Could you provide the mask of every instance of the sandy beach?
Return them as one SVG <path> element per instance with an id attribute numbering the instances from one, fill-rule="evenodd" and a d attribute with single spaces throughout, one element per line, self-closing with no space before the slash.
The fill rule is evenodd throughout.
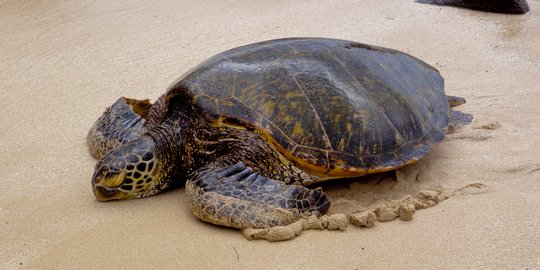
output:
<path id="1" fill-rule="evenodd" d="M 540 0 L 529 1 L 531 12 L 521 16 L 496 14 L 416 3 L 412 0 L 394 1 L 368 0 L 360 1 L 28 1 L 0 0 L 0 141 L 2 157 L 0 174 L 0 269 L 410 269 L 540 269 L 540 90 Z M 467 101 L 459 110 L 475 115 L 473 123 L 448 137 L 423 159 L 396 172 L 362 179 L 326 183 L 322 186 L 332 200 L 331 213 L 350 214 L 389 205 L 419 194 L 434 193 L 444 195 L 436 205 L 415 212 L 412 221 L 377 222 L 372 228 L 360 228 L 351 224 L 343 231 L 307 230 L 293 240 L 280 242 L 249 241 L 239 231 L 203 223 L 190 213 L 182 188 L 145 199 L 102 203 L 93 198 L 90 181 L 96 163 L 86 147 L 86 133 L 103 110 L 121 96 L 155 100 L 184 72 L 212 55 L 237 46 L 281 37 L 327 37 L 351 40 L 404 51 L 436 67 L 444 77 L 447 94 L 466 97 Z"/>

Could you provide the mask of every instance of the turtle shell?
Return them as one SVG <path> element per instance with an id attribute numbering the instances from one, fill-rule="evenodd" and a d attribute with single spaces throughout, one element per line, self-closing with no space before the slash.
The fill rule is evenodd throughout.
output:
<path id="1" fill-rule="evenodd" d="M 247 129 L 259 133 L 274 147 L 297 166 L 310 173 L 326 178 L 361 176 L 370 173 L 391 170 L 412 162 L 424 156 L 434 144 L 443 139 L 449 120 L 449 109 L 444 90 L 444 82 L 438 71 L 420 60 L 402 52 L 343 40 L 312 38 L 294 38 L 268 41 L 240 47 L 223 52 L 209 59 L 185 74 L 171 89 L 185 88 L 193 98 L 195 106 L 210 125 Z"/>

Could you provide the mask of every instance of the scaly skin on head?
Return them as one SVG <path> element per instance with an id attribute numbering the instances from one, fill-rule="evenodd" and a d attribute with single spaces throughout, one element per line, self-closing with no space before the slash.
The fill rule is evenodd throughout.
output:
<path id="1" fill-rule="evenodd" d="M 155 194 L 168 187 L 171 183 L 170 178 L 171 175 L 167 169 L 167 164 L 157 150 L 154 140 L 148 136 L 144 136 L 137 140 L 122 146 L 106 155 L 103 159 L 99 161 L 96 167 L 92 182 L 94 193 L 97 199 L 101 201 L 105 201 L 119 199 L 128 199 L 146 197 Z"/>
<path id="2" fill-rule="evenodd" d="M 87 138 L 90 151 L 93 156 L 100 159 L 96 166 L 92 181 L 93 192 L 99 201 L 140 198 L 153 195 L 169 187 L 177 169 L 175 162 L 177 157 L 171 149 L 179 149 L 174 132 L 170 129 L 170 125 L 159 125 L 162 119 L 155 116 L 156 112 L 163 112 L 163 97 L 153 105 L 147 100 L 138 100 L 126 98 L 121 98 L 104 112 L 91 129 Z"/>
<path id="3" fill-rule="evenodd" d="M 96 166 L 94 175 L 92 179 L 92 185 L 96 198 L 101 201 L 147 197 L 157 193 L 171 186 L 171 179 L 177 178 L 177 174 L 180 169 L 176 162 L 179 152 L 178 139 L 180 132 L 171 128 L 171 124 L 155 125 L 155 122 L 150 123 L 146 121 L 155 110 L 162 111 L 163 99 L 157 101 L 154 106 L 146 100 L 141 101 L 127 98 L 121 98 L 107 109 L 90 130 L 88 137 L 88 143 L 91 154 L 100 160 Z M 162 121 L 153 115 L 152 120 Z"/>

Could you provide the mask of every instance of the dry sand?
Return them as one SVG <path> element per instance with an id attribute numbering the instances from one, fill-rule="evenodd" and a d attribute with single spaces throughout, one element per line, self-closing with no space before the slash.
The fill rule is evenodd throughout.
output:
<path id="1" fill-rule="evenodd" d="M 392 1 L 370 0 L 354 1 L 209 1 L 35 1 L 0 1 L 0 141 L 2 157 L 0 170 L 0 269 L 112 269 L 135 268 L 208 269 L 540 269 L 540 139 L 540 0 L 529 1 L 531 12 L 523 16 L 511 16 L 420 4 L 412 0 Z M 249 241 L 238 231 L 201 223 L 189 212 L 182 189 L 145 199 L 107 203 L 96 202 L 91 191 L 90 180 L 95 162 L 88 152 L 85 143 L 86 132 L 103 110 L 120 96 L 155 99 L 183 72 L 213 54 L 240 45 L 276 37 L 311 36 L 342 38 L 402 50 L 418 57 L 437 67 L 445 77 L 447 93 L 466 97 L 468 102 L 459 109 L 476 115 L 474 124 L 450 136 L 418 163 L 391 174 L 361 180 L 328 183 L 323 186 L 333 201 L 330 213 L 350 215 L 357 212 L 374 210 L 383 219 L 392 219 L 402 211 L 406 221 L 376 222 L 367 213 L 354 215 L 356 223 L 376 225 L 368 229 L 350 225 L 344 230 L 309 230 L 292 240 L 283 242 Z M 412 213 L 411 204 L 402 209 L 395 207 L 409 196 L 431 197 L 433 207 Z"/>

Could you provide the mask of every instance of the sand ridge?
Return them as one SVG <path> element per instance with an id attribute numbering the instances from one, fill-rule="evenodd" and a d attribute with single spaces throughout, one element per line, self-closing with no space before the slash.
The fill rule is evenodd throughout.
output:
<path id="1" fill-rule="evenodd" d="M 349 223 L 358 227 L 367 228 L 373 227 L 378 222 L 387 222 L 392 221 L 398 218 L 403 221 L 409 221 L 413 219 L 413 214 L 418 210 L 429 208 L 456 195 L 476 195 L 490 192 L 489 187 L 481 183 L 472 183 L 451 191 L 440 189 L 426 190 L 422 190 L 413 195 L 408 195 L 404 198 L 400 200 L 381 200 L 376 202 L 372 208 L 366 208 L 357 202 L 347 202 L 351 204 L 356 203 L 356 207 L 349 207 L 345 210 L 351 214 L 337 213 L 326 214 L 318 218 L 312 215 L 309 215 L 301 218 L 297 221 L 285 226 L 280 226 L 262 229 L 256 229 L 250 228 L 241 230 L 244 236 L 250 240 L 260 240 L 277 241 L 290 240 L 300 235 L 303 230 L 321 230 L 325 229 L 332 230 L 345 230 Z M 355 210 L 351 212 L 353 208 L 362 208 L 362 210 Z"/>

